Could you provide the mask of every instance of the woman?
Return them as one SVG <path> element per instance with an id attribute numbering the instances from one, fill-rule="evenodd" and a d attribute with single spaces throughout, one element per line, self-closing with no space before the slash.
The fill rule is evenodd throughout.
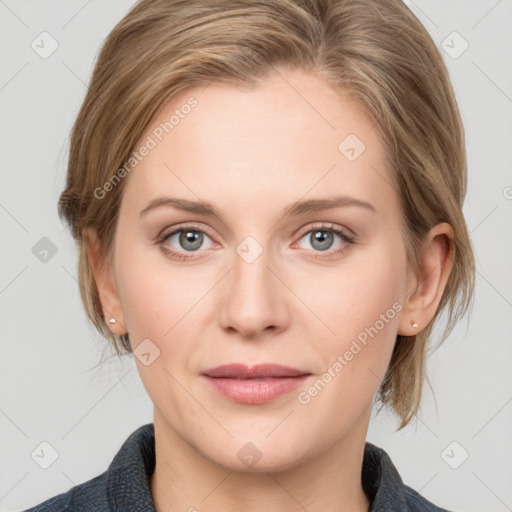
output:
<path id="1" fill-rule="evenodd" d="M 114 28 L 101 50 L 84 103 L 73 128 L 66 187 L 59 201 L 59 213 L 67 221 L 79 246 L 81 295 L 89 318 L 120 354 L 133 353 L 141 379 L 154 405 L 154 422 L 139 428 L 126 441 L 106 472 L 30 510 L 387 511 L 443 511 L 405 484 L 385 451 L 365 441 L 374 400 L 390 405 L 405 427 L 418 411 L 423 386 L 426 348 L 436 319 L 446 309 L 449 317 L 441 342 L 470 307 L 474 282 L 474 257 L 462 210 L 466 187 L 464 133 L 447 70 L 427 31 L 400 0 L 193 1 L 141 0 Z"/>

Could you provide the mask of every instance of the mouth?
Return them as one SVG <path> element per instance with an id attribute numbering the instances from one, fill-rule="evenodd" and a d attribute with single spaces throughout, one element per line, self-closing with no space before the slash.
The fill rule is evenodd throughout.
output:
<path id="1" fill-rule="evenodd" d="M 243 364 L 236 363 L 219 366 L 208 370 L 202 373 L 208 377 L 219 378 L 250 379 L 267 378 L 297 377 L 310 374 L 310 372 L 287 366 L 268 363 L 251 366 Z"/>
<path id="2" fill-rule="evenodd" d="M 220 366 L 206 371 L 201 374 L 211 388 L 224 397 L 239 403 L 256 405 L 269 402 L 298 388 L 312 373 L 287 366 L 272 364 L 261 364 L 251 367 L 241 364 L 230 364 Z"/>

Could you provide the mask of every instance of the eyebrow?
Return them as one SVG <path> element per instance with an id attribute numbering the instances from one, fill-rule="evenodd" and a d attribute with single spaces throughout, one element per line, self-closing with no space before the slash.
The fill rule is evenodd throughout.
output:
<path id="1" fill-rule="evenodd" d="M 302 214 L 349 206 L 356 206 L 364 208 L 373 213 L 377 213 L 377 209 L 369 202 L 349 196 L 344 195 L 325 198 L 321 198 L 295 202 L 284 209 L 283 215 L 297 216 Z M 139 213 L 140 218 L 152 210 L 164 206 L 169 206 L 191 213 L 214 216 L 221 218 L 221 214 L 211 203 L 203 201 L 194 201 L 170 197 L 159 197 L 150 201 L 146 207 Z"/>

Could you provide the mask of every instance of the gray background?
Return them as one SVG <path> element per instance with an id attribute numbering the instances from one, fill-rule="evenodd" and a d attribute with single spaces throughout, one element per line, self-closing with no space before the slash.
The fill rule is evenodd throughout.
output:
<path id="1" fill-rule="evenodd" d="M 64 183 L 69 131 L 83 99 L 100 43 L 131 6 L 132 1 L 30 1 L 0 0 L 0 119 L 1 163 L 0 216 L 2 244 L 0 270 L 0 312 L 1 316 L 0 399 L 0 510 L 9 512 L 26 508 L 102 473 L 126 438 L 140 425 L 152 421 L 152 408 L 131 358 L 119 363 L 113 357 L 103 367 L 95 366 L 101 355 L 101 339 L 88 325 L 80 301 L 76 275 L 77 254 L 69 231 L 61 224 L 56 212 L 57 199 Z M 491 512 L 512 510 L 512 334 L 512 30 L 512 0 L 417 0 L 406 2 L 425 25 L 445 57 L 456 91 L 466 129 L 469 164 L 469 188 L 464 210 L 477 255 L 476 299 L 470 322 L 462 321 L 444 345 L 429 358 L 428 369 L 435 397 L 426 385 L 419 419 L 396 434 L 397 420 L 384 410 L 371 420 L 368 440 L 387 450 L 405 482 L 435 503 L 452 510 Z M 50 443 L 58 457 L 46 470 L 33 460 L 31 453 L 40 453 L 42 442 Z M 57 252 L 48 254 L 46 263 L 36 256 L 43 236 L 51 240 Z M 33 40 L 48 52 L 52 40 L 39 35 L 46 30 L 59 46 L 45 59 L 31 47 Z M 47 464 L 52 451 L 43 445 Z"/>

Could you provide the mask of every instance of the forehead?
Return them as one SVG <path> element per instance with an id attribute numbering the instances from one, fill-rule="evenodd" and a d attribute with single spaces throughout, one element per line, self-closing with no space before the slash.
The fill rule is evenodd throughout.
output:
<path id="1" fill-rule="evenodd" d="M 124 192 L 126 202 L 141 210 L 150 199 L 168 194 L 195 200 L 203 197 L 217 204 L 262 207 L 262 201 L 269 205 L 293 202 L 303 197 L 322 197 L 339 193 L 351 194 L 377 205 L 396 200 L 392 177 L 385 165 L 384 148 L 377 126 L 360 105 L 346 93 L 335 90 L 318 77 L 298 71 L 275 74 L 254 88 L 242 89 L 230 84 L 213 83 L 208 86 L 190 88 L 175 96 L 149 125 L 135 148 L 151 147 L 130 174 Z"/>

